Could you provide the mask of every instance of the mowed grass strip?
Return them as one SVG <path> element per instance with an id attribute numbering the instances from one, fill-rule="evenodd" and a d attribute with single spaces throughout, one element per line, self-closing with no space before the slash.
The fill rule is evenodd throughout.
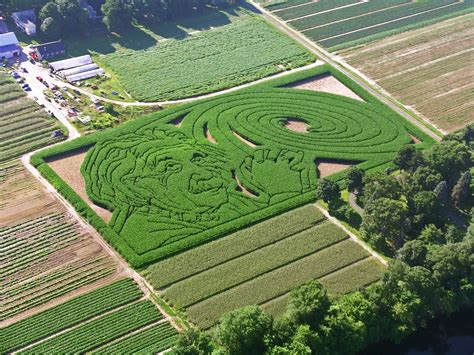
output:
<path id="1" fill-rule="evenodd" d="M 344 232 L 328 221 L 275 243 L 223 264 L 175 284 L 165 290 L 164 296 L 180 306 L 187 307 L 204 299 L 270 271 L 274 270 L 327 247 L 348 238 Z"/>
<path id="2" fill-rule="evenodd" d="M 352 241 L 347 240 L 330 247 L 271 272 L 263 275 L 243 284 L 198 303 L 187 309 L 190 320 L 203 328 L 208 328 L 214 325 L 222 314 L 241 307 L 252 304 L 261 304 L 288 292 L 306 281 L 310 279 L 317 279 L 343 268 L 367 257 L 368 253 Z"/>
<path id="3" fill-rule="evenodd" d="M 331 296 L 338 296 L 364 287 L 377 281 L 381 278 L 384 269 L 383 265 L 373 258 L 367 258 L 329 275 L 324 277 L 319 280 L 327 289 Z M 288 293 L 266 303 L 261 306 L 267 313 L 274 316 L 278 316 L 284 313 L 286 309 L 290 293 Z"/>
<path id="4" fill-rule="evenodd" d="M 225 262 L 273 243 L 312 227 L 325 219 L 321 212 L 312 205 L 307 205 L 255 225 L 225 237 L 157 263 L 149 267 L 144 273 L 155 288 L 162 288 Z"/>
<path id="5" fill-rule="evenodd" d="M 89 322 L 79 327 L 45 341 L 22 352 L 22 354 L 36 354 L 83 353 L 103 345 L 142 327 L 162 319 L 162 315 L 150 301 L 141 301 L 102 317 Z"/>
<path id="6" fill-rule="evenodd" d="M 179 333 L 168 322 L 156 325 L 155 325 L 145 330 L 122 339 L 115 343 L 106 346 L 92 353 L 93 354 L 154 354 L 170 348 L 175 342 Z"/>
<path id="7" fill-rule="evenodd" d="M 129 279 L 124 279 L 77 297 L 71 300 L 25 319 L 0 330 L 0 337 L 2 340 L 0 344 L 0 352 L 3 353 L 15 350 L 72 326 L 112 309 L 133 301 L 139 298 L 143 295 L 133 280 Z"/>

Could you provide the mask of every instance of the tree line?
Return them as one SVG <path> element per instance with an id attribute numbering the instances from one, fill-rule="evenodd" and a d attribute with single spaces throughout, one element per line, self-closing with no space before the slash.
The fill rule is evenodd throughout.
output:
<path id="1" fill-rule="evenodd" d="M 390 256 L 389 266 L 380 281 L 368 287 L 333 299 L 318 281 L 309 281 L 292 291 L 285 314 L 274 319 L 257 306 L 248 306 L 224 315 L 214 330 L 206 333 L 193 328 L 183 333 L 174 351 L 175 354 L 209 354 L 213 352 L 224 354 L 355 354 L 371 344 L 387 340 L 397 343 L 436 317 L 451 314 L 460 310 L 474 308 L 474 275 L 473 271 L 474 237 L 473 189 L 470 172 L 473 166 L 473 153 L 474 125 L 457 133 L 446 136 L 442 142 L 423 152 L 410 145 L 402 147 L 394 161 L 395 171 L 391 168 L 384 173 L 366 174 L 355 167 L 346 173 L 345 187 L 358 194 L 358 201 L 364 208 L 361 230 L 364 239 L 380 251 Z M 347 215 L 347 210 L 340 205 L 340 186 L 331 180 L 321 179 L 316 196 L 328 203 L 332 214 Z M 469 228 L 463 227 L 460 220 L 451 216 L 469 212 Z"/>
<path id="2" fill-rule="evenodd" d="M 87 3 L 92 6 L 97 13 L 102 15 L 97 21 L 102 21 L 111 32 L 124 32 L 136 23 L 158 23 L 164 21 L 169 21 L 199 13 L 205 10 L 208 6 L 218 3 L 226 4 L 233 3 L 233 0 L 214 1 L 210 0 L 88 0 Z M 10 0 L 5 9 L 9 13 L 20 10 L 33 9 L 37 12 L 39 28 L 42 34 L 51 39 L 56 39 L 60 37 L 77 36 L 86 34 L 92 25 L 86 10 L 82 8 L 80 0 Z"/>

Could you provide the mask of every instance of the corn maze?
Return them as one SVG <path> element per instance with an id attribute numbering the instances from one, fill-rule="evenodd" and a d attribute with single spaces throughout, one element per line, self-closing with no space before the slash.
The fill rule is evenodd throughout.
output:
<path id="1" fill-rule="evenodd" d="M 108 227 L 98 226 L 99 230 L 135 265 L 142 266 L 234 231 L 260 220 L 311 201 L 317 184 L 316 161 L 322 159 L 351 161 L 365 169 L 380 169 L 390 161 L 402 145 L 410 143 L 409 131 L 424 141 L 420 146 L 430 144 L 430 139 L 336 72 L 332 73 L 354 90 L 365 102 L 325 93 L 286 88 L 288 84 L 332 70 L 325 66 L 214 99 L 177 107 L 118 128 L 74 143 L 74 147 L 92 145 L 81 168 L 89 195 L 94 202 L 114 212 Z M 285 127 L 285 122 L 294 119 L 303 121 L 310 127 L 307 133 L 294 132 Z M 45 155 L 52 154 L 71 149 L 66 145 Z"/>

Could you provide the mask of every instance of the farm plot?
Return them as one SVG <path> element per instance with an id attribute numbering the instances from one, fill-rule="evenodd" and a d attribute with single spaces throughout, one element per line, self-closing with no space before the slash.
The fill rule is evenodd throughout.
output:
<path id="1" fill-rule="evenodd" d="M 311 39 L 332 50 L 349 47 L 357 43 L 362 43 L 408 29 L 422 26 L 428 23 L 432 23 L 443 19 L 472 11 L 472 2 L 459 0 L 440 0 L 422 1 L 400 0 L 371 0 L 367 1 L 357 0 L 323 0 L 315 2 L 308 2 L 301 4 L 297 0 L 293 6 L 291 1 L 284 5 L 271 5 L 267 7 L 288 24 L 301 32 Z"/>
<path id="2" fill-rule="evenodd" d="M 410 133 L 422 139 L 421 148 L 431 145 L 431 139 L 332 68 L 321 66 L 308 71 L 301 72 L 214 99 L 176 107 L 123 125 L 113 130 L 86 137 L 40 153 L 33 158 L 38 167 L 134 266 L 143 266 L 243 228 L 251 224 L 312 201 L 317 181 L 317 161 L 330 159 L 334 162 L 353 162 L 365 170 L 380 169 L 389 163 L 402 145 L 411 143 Z M 89 197 L 94 203 L 114 212 L 108 225 L 63 182 L 43 159 L 53 159 L 81 148 L 90 147 L 81 169 Z M 327 73 L 332 75 L 358 95 L 362 101 L 327 93 L 288 88 L 289 84 Z M 308 131 L 303 133 L 290 130 L 286 124 L 290 118 L 307 123 Z M 335 179 L 342 177 L 342 172 L 331 176 Z"/>
<path id="3" fill-rule="evenodd" d="M 279 72 L 304 65 L 314 61 L 315 57 L 299 45 L 255 16 L 243 12 L 233 23 L 221 27 L 195 34 L 185 39 L 175 39 L 163 42 L 144 50 L 138 50 L 121 48 L 98 59 L 115 74 L 128 92 L 137 99 L 143 101 L 160 101 L 178 99 L 216 91 L 259 79 Z"/>
<path id="4" fill-rule="evenodd" d="M 161 294 L 174 305 L 187 309 L 190 320 L 205 328 L 212 326 L 223 313 L 250 304 L 265 304 L 276 298 L 284 298 L 290 290 L 309 279 L 317 278 L 326 285 L 332 294 L 341 294 L 367 285 L 379 279 L 383 268 L 379 263 L 369 257 L 368 253 L 348 238 L 343 231 L 322 217 L 319 211 L 312 205 L 307 205 L 227 237 L 168 259 L 151 266 L 146 273 L 151 283 L 158 288 L 164 288 Z M 189 269 L 179 268 L 173 271 L 174 265 L 190 265 Z M 221 254 L 224 244 L 229 244 L 230 248 Z M 360 277 L 352 277 L 362 268 Z M 331 281 L 338 276 L 341 283 Z M 168 270 L 173 270 L 171 277 L 167 275 Z M 347 272 L 352 276 L 344 277 Z M 276 236 L 271 231 L 278 231 Z M 202 259 L 207 261 L 202 266 Z"/>
<path id="5" fill-rule="evenodd" d="M 52 132 L 59 128 L 57 124 L 33 101 L 28 98 L 17 83 L 16 83 L 6 74 L 0 71 L 0 163 L 18 157 L 23 154 L 49 144 L 57 142 L 64 138 L 55 138 L 51 136 Z"/>
<path id="6" fill-rule="evenodd" d="M 402 102 L 412 107 L 422 115 L 440 128 L 447 131 L 454 131 L 474 121 L 474 102 L 472 93 L 474 89 L 474 63 L 473 59 L 474 35 L 474 14 L 468 14 L 423 28 L 394 36 L 369 44 L 344 51 L 340 53 L 346 61 L 363 72 L 377 82 L 385 89 Z"/>

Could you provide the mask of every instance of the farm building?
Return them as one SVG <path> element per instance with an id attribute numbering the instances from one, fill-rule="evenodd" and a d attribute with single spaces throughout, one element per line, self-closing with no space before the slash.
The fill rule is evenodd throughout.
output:
<path id="1" fill-rule="evenodd" d="M 81 66 L 86 65 L 92 64 L 93 63 L 92 58 L 88 55 L 83 55 L 85 56 L 76 57 L 63 60 L 50 63 L 49 64 L 50 69 L 54 72 L 56 72 Z"/>
<path id="2" fill-rule="evenodd" d="M 32 36 L 36 34 L 36 16 L 34 11 L 32 10 L 26 10 L 24 11 L 16 12 L 12 13 L 12 18 L 19 29 L 20 29 L 24 32 L 29 36 Z"/>
<path id="3" fill-rule="evenodd" d="M 60 40 L 57 41 L 51 42 L 43 44 L 31 46 L 32 52 L 34 52 L 29 54 L 35 59 L 40 60 L 45 60 L 65 53 L 65 48 L 64 43 Z"/>
<path id="4" fill-rule="evenodd" d="M 8 32 L 10 33 L 0 34 L 0 60 L 9 59 L 20 55 L 21 49 L 18 41 L 15 34 L 12 32 Z"/>
<path id="5" fill-rule="evenodd" d="M 72 58 L 60 61 L 54 62 L 49 64 L 50 69 L 58 75 L 63 76 L 67 81 L 73 82 L 87 79 L 96 76 L 105 74 L 105 71 L 94 64 L 90 55 L 84 55 L 84 56 Z"/>

